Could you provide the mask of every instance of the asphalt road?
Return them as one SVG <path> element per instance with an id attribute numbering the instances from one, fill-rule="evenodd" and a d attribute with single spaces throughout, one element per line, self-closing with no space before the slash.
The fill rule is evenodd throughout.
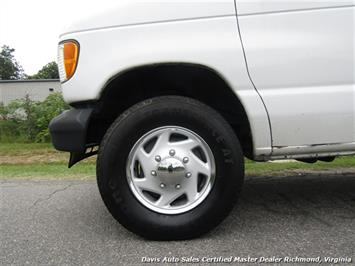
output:
<path id="1" fill-rule="evenodd" d="M 100 198 L 95 182 L 89 181 L 1 181 L 1 190 L 0 265 L 136 265 L 142 263 L 142 257 L 160 259 L 165 257 L 183 259 L 191 256 L 196 259 L 219 257 L 225 258 L 234 257 L 309 257 L 345 257 L 352 257 L 352 264 L 355 259 L 355 175 L 309 176 L 266 178 L 254 178 L 246 182 L 240 202 L 227 219 L 215 230 L 202 238 L 188 241 L 174 242 L 162 242 L 146 241 L 127 231 L 116 222 L 106 210 Z"/>

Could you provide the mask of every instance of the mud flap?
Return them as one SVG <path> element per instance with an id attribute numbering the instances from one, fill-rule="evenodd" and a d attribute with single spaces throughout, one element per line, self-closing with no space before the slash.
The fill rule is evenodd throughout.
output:
<path id="1" fill-rule="evenodd" d="M 78 162 L 89 157 L 97 154 L 98 152 L 98 147 L 100 147 L 96 144 L 92 144 L 94 145 L 88 145 L 86 149 L 84 151 L 80 152 L 71 152 L 68 164 L 68 168 L 70 168 Z"/>

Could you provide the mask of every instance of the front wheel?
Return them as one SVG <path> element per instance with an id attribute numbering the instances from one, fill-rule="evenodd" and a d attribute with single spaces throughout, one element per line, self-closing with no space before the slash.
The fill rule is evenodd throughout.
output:
<path id="1" fill-rule="evenodd" d="M 175 96 L 165 96 L 150 99 L 142 102 L 132 107 L 125 112 L 115 121 L 107 132 L 100 147 L 97 164 L 97 176 L 100 193 L 109 211 L 126 228 L 146 238 L 160 240 L 186 239 L 196 237 L 207 232 L 219 224 L 232 208 L 239 194 L 244 179 L 244 162 L 239 142 L 229 124 L 213 109 L 193 99 Z"/>

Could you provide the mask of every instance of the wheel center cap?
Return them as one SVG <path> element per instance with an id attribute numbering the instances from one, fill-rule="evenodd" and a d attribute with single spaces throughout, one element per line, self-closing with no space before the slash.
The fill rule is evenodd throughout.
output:
<path id="1" fill-rule="evenodd" d="M 160 162 L 157 168 L 157 173 L 158 177 L 173 181 L 175 181 L 171 179 L 178 179 L 183 177 L 185 173 L 185 167 L 183 163 L 183 162 L 178 159 L 169 157 L 165 159 Z"/>

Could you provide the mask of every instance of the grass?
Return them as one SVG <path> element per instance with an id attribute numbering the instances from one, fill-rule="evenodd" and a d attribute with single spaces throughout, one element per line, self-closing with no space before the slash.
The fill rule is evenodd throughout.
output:
<path id="1" fill-rule="evenodd" d="M 93 180 L 95 179 L 95 166 L 96 156 L 92 157 L 81 162 L 69 169 L 67 168 L 67 164 L 69 156 L 68 153 L 59 152 L 54 149 L 51 144 L 7 143 L 0 143 L 0 179 L 64 179 L 62 178 Z M 347 169 L 355 172 L 355 156 L 348 156 L 346 157 L 340 157 L 331 163 L 319 162 L 312 164 L 303 163 L 295 161 L 287 162 L 254 162 L 247 159 L 245 166 L 247 175 L 252 176 L 259 176 L 263 175 L 267 176 L 274 175 L 293 175 L 304 172 L 314 173 L 318 171 L 341 170 Z"/>
<path id="2" fill-rule="evenodd" d="M 0 143 L 0 179 L 24 179 L 28 178 L 45 179 L 61 179 L 65 178 L 80 179 L 95 179 L 95 157 L 86 160 L 81 162 L 70 169 L 67 167 L 69 158 L 69 153 L 56 151 L 51 144 L 47 143 Z"/>
<path id="3" fill-rule="evenodd" d="M 0 156 L 9 155 L 14 155 L 16 156 L 22 154 L 29 154 L 34 153 L 32 152 L 39 154 L 48 153 L 61 153 L 56 151 L 50 143 L 0 143 Z"/>
<path id="4" fill-rule="evenodd" d="M 73 178 L 82 180 L 95 179 L 95 164 L 91 162 L 82 162 L 69 170 L 66 163 L 61 163 L 55 162 L 53 163 L 43 163 L 21 164 L 6 164 L 0 165 L 0 179 L 22 179 L 26 178 L 43 179 L 64 179 L 66 178 L 73 179 Z"/>
<path id="5" fill-rule="evenodd" d="M 95 178 L 95 164 L 88 162 L 83 162 L 70 169 L 69 169 L 65 163 L 45 163 L 23 164 L 8 164 L 0 165 L 0 178 L 38 178 L 55 179 L 72 178 L 74 177 L 80 179 L 91 179 Z"/>

